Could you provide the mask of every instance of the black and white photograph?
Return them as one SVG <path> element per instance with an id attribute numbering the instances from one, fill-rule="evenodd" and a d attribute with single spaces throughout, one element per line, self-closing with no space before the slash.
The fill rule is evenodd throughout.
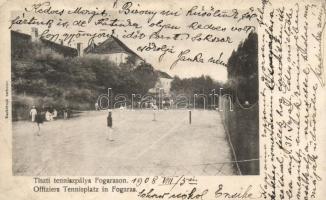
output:
<path id="1" fill-rule="evenodd" d="M 10 23 L 11 64 L 12 126 L 12 171 L 14 176 L 128 176 L 159 175 L 176 176 L 185 175 L 208 176 L 260 175 L 259 136 L 258 41 L 257 21 L 249 19 L 254 10 L 248 9 L 219 11 L 217 6 L 193 5 L 174 12 L 157 8 L 153 11 L 145 10 L 138 4 L 126 1 L 117 1 L 117 5 L 111 5 L 106 9 L 89 10 L 85 7 L 78 7 L 73 10 L 55 10 L 50 2 L 36 3 L 30 7 L 12 12 Z M 212 17 L 203 16 L 209 14 L 216 15 Z"/>
<path id="2" fill-rule="evenodd" d="M 0 199 L 47 200 L 63 199 L 76 200 L 134 200 L 225 200 L 280 199 L 319 200 L 325 198 L 326 161 L 325 111 L 326 102 L 325 77 L 326 2 L 322 0 L 228 0 L 174 0 L 164 1 L 142 0 L 0 0 Z"/>

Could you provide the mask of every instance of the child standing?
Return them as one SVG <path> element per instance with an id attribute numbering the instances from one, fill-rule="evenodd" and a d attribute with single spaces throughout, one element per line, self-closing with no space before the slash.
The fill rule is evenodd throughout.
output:
<path id="1" fill-rule="evenodd" d="M 35 119 L 36 124 L 37 122 L 38 130 L 37 135 L 40 136 L 40 124 L 43 124 L 44 118 L 44 114 L 41 110 L 41 112 L 37 112 Z"/>

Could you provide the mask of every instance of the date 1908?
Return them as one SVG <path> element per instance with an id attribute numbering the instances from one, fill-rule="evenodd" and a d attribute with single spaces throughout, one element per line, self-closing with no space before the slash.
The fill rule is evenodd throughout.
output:
<path id="1" fill-rule="evenodd" d="M 149 184 L 163 186 L 170 186 L 174 187 L 178 185 L 181 186 L 185 184 L 188 185 L 197 185 L 197 179 L 193 178 L 195 177 L 176 176 L 167 176 L 163 177 L 157 176 L 153 176 L 155 177 L 139 177 L 132 179 L 132 181 L 131 182 L 137 186 L 137 187 L 145 184 Z"/>

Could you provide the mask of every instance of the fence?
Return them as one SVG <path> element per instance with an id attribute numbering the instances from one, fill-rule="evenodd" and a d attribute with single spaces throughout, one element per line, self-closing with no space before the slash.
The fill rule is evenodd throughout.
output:
<path id="1" fill-rule="evenodd" d="M 259 108 L 258 104 L 253 105 L 249 108 L 244 108 L 238 103 L 234 103 L 232 106 L 233 110 L 230 112 L 230 103 L 233 103 L 228 101 L 224 101 L 223 111 L 221 112 L 225 130 L 227 133 L 231 147 L 233 152 L 234 160 L 239 161 L 237 164 L 238 169 L 242 175 L 259 175 L 259 123 L 258 119 L 259 112 Z M 245 161 L 247 162 L 240 162 Z"/>

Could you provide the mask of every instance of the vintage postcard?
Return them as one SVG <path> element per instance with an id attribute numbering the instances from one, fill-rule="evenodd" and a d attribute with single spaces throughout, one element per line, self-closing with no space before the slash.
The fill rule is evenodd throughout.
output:
<path id="1" fill-rule="evenodd" d="M 325 60 L 326 1 L 320 0 L 291 1 L 269 0 L 258 1 L 182 0 L 161 1 L 143 0 L 91 0 L 87 1 L 39 0 L 34 1 L 8 0 L 0 4 L 0 59 L 1 63 L 0 102 L 0 199 L 122 199 L 198 199 L 202 200 L 245 199 L 311 199 L 322 200 L 325 196 L 326 163 L 325 108 L 326 104 L 324 64 Z"/>

